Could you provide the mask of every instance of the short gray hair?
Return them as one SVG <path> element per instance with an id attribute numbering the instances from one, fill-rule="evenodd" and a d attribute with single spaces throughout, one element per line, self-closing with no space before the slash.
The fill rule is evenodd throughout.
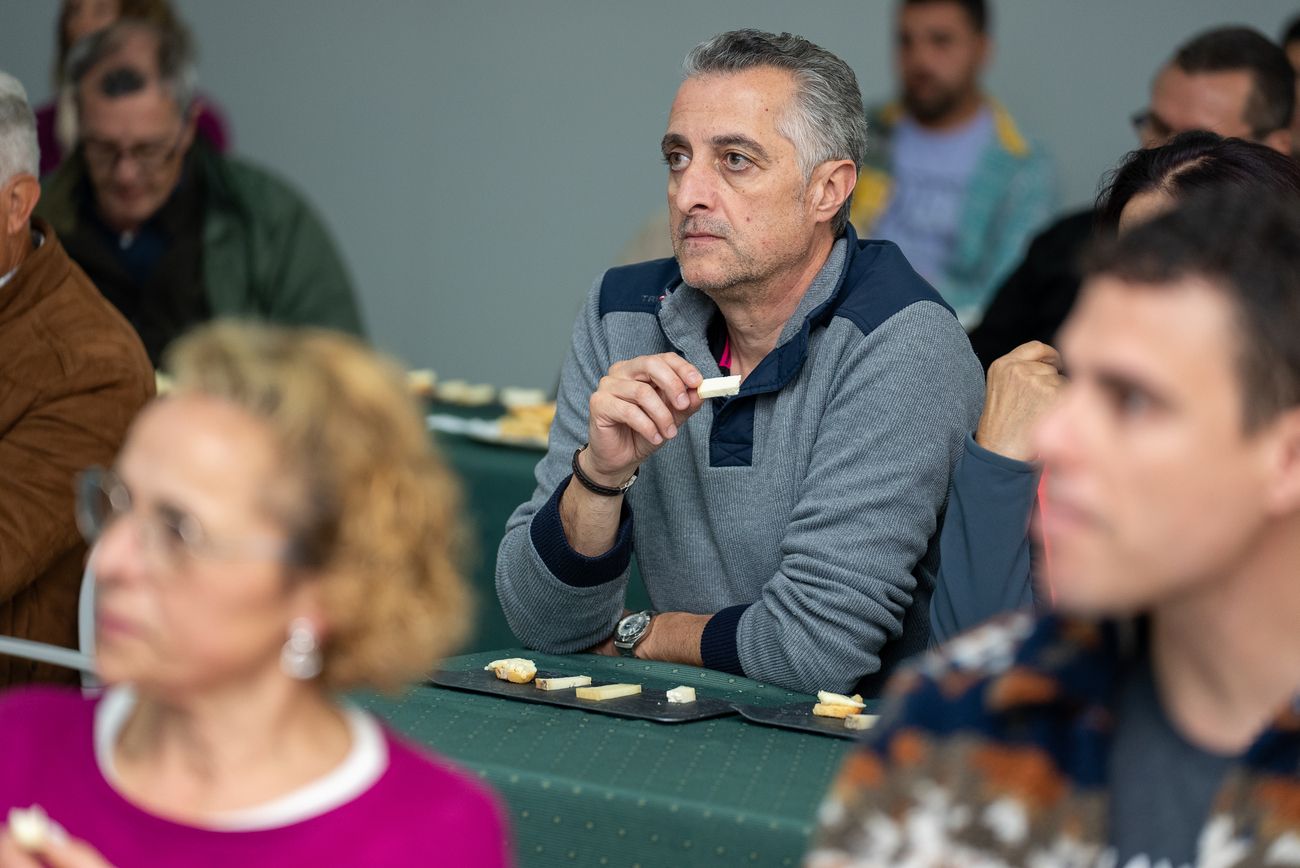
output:
<path id="1" fill-rule="evenodd" d="M 18 174 L 28 174 L 39 179 L 39 146 L 34 115 L 27 100 L 26 90 L 15 77 L 0 71 L 0 184 L 6 184 Z"/>
<path id="2" fill-rule="evenodd" d="M 860 89 L 854 72 L 841 58 L 801 37 L 788 33 L 774 34 L 753 29 L 741 29 L 720 34 L 697 46 L 687 56 L 683 65 L 686 79 L 711 74 L 728 74 L 766 67 L 787 70 L 794 76 L 796 91 L 792 106 L 778 122 L 778 131 L 793 143 L 804 178 L 809 179 L 817 165 L 830 160 L 851 160 L 858 169 L 865 160 L 867 145 L 867 121 Z M 832 221 L 831 228 L 837 236 L 847 224 L 851 201 L 851 195 Z"/>
<path id="3" fill-rule="evenodd" d="M 83 81 L 90 71 L 119 52 L 132 37 L 142 36 L 152 39 L 159 85 L 173 98 L 182 116 L 187 114 L 193 102 L 197 83 L 197 72 L 192 40 L 187 29 L 181 26 L 168 27 L 143 19 L 122 19 L 105 29 L 86 37 L 75 44 L 69 53 L 65 70 L 65 79 L 76 89 L 78 105 Z M 102 76 L 97 84 L 102 95 L 111 98 L 137 93 L 148 85 L 151 74 L 126 59 Z"/>

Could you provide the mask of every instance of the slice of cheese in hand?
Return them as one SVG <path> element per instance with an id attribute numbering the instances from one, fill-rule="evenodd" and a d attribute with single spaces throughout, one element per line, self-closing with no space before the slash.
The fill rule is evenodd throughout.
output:
<path id="1" fill-rule="evenodd" d="M 689 686 L 680 686 L 666 691 L 666 697 L 669 703 L 692 703 L 696 701 L 696 696 L 694 688 Z"/>
<path id="2" fill-rule="evenodd" d="M 61 826 L 50 819 L 40 805 L 32 805 L 29 809 L 11 808 L 7 817 L 9 833 L 20 848 L 26 851 L 36 851 L 51 843 L 57 842 L 66 835 Z"/>
<path id="3" fill-rule="evenodd" d="M 498 679 L 520 684 L 527 683 L 533 679 L 536 674 L 536 667 L 533 660 L 521 658 L 508 658 L 493 661 L 483 668 L 493 671 Z"/>
<path id="4" fill-rule="evenodd" d="M 739 375 L 704 379 L 697 389 L 698 395 L 702 399 L 731 396 L 738 394 L 741 384 L 741 379 Z"/>
<path id="5" fill-rule="evenodd" d="M 825 705 L 838 705 L 851 706 L 858 709 L 864 708 L 865 704 L 861 696 L 856 694 L 851 697 L 826 691 L 819 691 L 817 695 L 818 702 Z"/>
<path id="6" fill-rule="evenodd" d="M 586 686 L 577 688 L 575 692 L 577 698 L 600 701 L 641 694 L 641 684 L 611 684 L 599 686 Z"/>
<path id="7" fill-rule="evenodd" d="M 544 690 L 557 690 L 587 686 L 591 684 L 591 677 L 585 676 L 553 677 L 537 677 L 534 683 L 537 688 Z"/>
<path id="8" fill-rule="evenodd" d="M 870 728 L 876 723 L 878 716 L 866 714 L 851 714 L 844 717 L 844 723 L 846 728 L 852 730 L 865 730 Z"/>

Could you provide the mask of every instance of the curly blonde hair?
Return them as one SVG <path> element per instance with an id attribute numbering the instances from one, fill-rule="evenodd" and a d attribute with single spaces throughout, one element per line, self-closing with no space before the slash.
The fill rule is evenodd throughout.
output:
<path id="1" fill-rule="evenodd" d="M 293 498 L 270 506 L 290 530 L 295 565 L 320 578 L 326 622 L 322 684 L 329 689 L 395 688 L 430 671 L 437 659 L 459 647 L 471 623 L 471 599 L 462 575 L 466 535 L 460 516 L 460 487 L 434 449 L 420 413 L 397 366 L 350 337 L 330 331 L 225 321 L 207 325 L 176 342 L 166 355 L 177 393 L 195 393 L 227 400 L 265 422 L 274 434 Z"/>

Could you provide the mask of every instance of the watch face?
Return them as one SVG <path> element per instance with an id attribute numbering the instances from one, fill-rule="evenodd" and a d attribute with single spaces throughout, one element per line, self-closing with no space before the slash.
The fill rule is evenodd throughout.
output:
<path id="1" fill-rule="evenodd" d="M 619 623 L 617 630 L 617 639 L 621 641 L 630 641 L 635 638 L 647 628 L 650 618 L 646 613 L 640 612 L 628 616 Z"/>

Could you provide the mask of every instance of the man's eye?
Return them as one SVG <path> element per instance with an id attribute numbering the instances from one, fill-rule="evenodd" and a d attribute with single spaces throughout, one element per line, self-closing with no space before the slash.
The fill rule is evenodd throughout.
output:
<path id="1" fill-rule="evenodd" d="M 1136 418 L 1147 414 L 1153 409 L 1154 403 L 1150 395 L 1143 391 L 1131 388 L 1117 388 L 1112 393 L 1112 401 L 1118 413 L 1122 416 L 1128 418 Z"/>
<path id="2" fill-rule="evenodd" d="M 674 151 L 664 154 L 664 161 L 671 171 L 678 171 L 684 168 L 690 160 L 684 153 Z"/>
<path id="3" fill-rule="evenodd" d="M 753 165 L 751 160 L 742 154 L 734 152 L 728 152 L 724 157 L 724 161 L 728 169 L 741 170 Z"/>

